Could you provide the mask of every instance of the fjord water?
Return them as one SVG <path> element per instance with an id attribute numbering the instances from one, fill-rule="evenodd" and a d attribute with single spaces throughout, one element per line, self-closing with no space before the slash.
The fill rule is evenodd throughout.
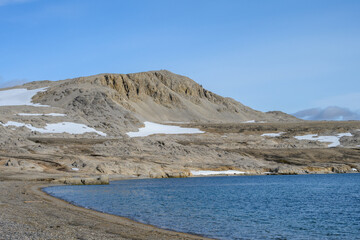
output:
<path id="1" fill-rule="evenodd" d="M 44 188 L 45 192 L 80 206 L 108 213 L 126 217 L 140 222 L 178 231 L 198 234 L 209 237 L 221 239 L 360 239 L 360 174 L 336 174 L 332 175 L 259 176 L 209 177 L 199 178 L 165 179 L 128 180 L 113 182 L 109 185 L 87 186 L 60 186 Z"/>

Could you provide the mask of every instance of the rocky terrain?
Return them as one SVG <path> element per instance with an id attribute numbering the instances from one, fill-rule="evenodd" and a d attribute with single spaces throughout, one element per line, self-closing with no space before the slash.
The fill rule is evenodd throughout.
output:
<path id="1" fill-rule="evenodd" d="M 191 79 L 163 70 L 158 71 L 130 74 L 102 74 L 59 81 L 42 81 L 29 83 L 9 89 L 0 89 L 0 172 L 10 178 L 17 179 L 24 175 L 28 179 L 59 179 L 69 176 L 82 176 L 106 174 L 112 179 L 123 177 L 183 177 L 198 175 L 197 171 L 204 170 L 222 171 L 235 170 L 245 174 L 293 174 L 359 172 L 360 166 L 360 121 L 340 122 L 313 122 L 303 121 L 281 112 L 258 112 L 230 98 L 225 98 L 206 90 Z M 195 134 L 151 134 L 147 136 L 133 137 L 128 133 L 146 129 L 146 122 L 157 122 L 156 127 L 176 126 L 196 130 Z M 15 101 L 32 92 L 27 102 Z"/>

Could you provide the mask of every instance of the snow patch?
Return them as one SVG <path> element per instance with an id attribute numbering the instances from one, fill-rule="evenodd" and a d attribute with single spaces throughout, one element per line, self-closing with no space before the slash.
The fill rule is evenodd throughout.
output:
<path id="1" fill-rule="evenodd" d="M 4 124 L 0 122 L 0 126 L 1 125 L 5 127 L 11 126 L 20 127 L 25 127 L 31 130 L 32 131 L 34 131 L 42 133 L 60 133 L 79 134 L 83 134 L 89 132 L 94 132 L 102 136 L 106 136 L 106 134 L 100 131 L 98 131 L 83 124 L 68 122 L 63 122 L 51 124 L 47 124 L 44 128 L 39 128 L 35 127 L 30 124 L 21 123 L 12 121 L 10 121 Z"/>
<path id="2" fill-rule="evenodd" d="M 273 137 L 278 137 L 285 133 L 286 132 L 281 132 L 277 133 L 265 133 L 260 136 Z"/>
<path id="3" fill-rule="evenodd" d="M 219 171 L 213 171 L 201 170 L 197 171 L 191 170 L 192 175 L 196 176 L 205 175 L 232 175 L 241 174 L 245 174 L 245 172 L 233 170 Z"/>
<path id="4" fill-rule="evenodd" d="M 73 171 L 79 171 L 79 168 L 72 168 Z"/>
<path id="5" fill-rule="evenodd" d="M 355 168 L 352 168 L 352 171 L 359 171 Z"/>
<path id="6" fill-rule="evenodd" d="M 5 127 L 11 126 L 20 127 L 24 126 L 27 124 L 16 122 L 10 121 L 6 123 L 5 124 L 1 123 L 0 124 Z M 28 125 L 32 126 L 29 124 L 28 124 Z"/>
<path id="7" fill-rule="evenodd" d="M 244 123 L 255 123 L 255 120 L 251 120 L 243 122 Z"/>
<path id="8" fill-rule="evenodd" d="M 301 136 L 296 136 L 294 137 L 298 140 L 307 140 L 323 142 L 327 142 L 331 143 L 327 146 L 330 147 L 336 147 L 340 145 L 340 138 L 346 136 L 352 136 L 352 134 L 350 133 L 340 133 L 335 136 L 319 136 L 316 134 L 312 134 Z"/>
<path id="9" fill-rule="evenodd" d="M 204 133 L 204 131 L 202 131 L 196 128 L 185 128 L 177 126 L 164 125 L 146 121 L 145 123 L 144 121 L 145 127 L 141 128 L 140 127 L 138 132 L 131 132 L 125 133 L 130 137 L 145 137 L 154 134 L 193 134 Z"/>
<path id="10" fill-rule="evenodd" d="M 59 116 L 59 117 L 62 116 L 67 116 L 66 114 L 58 113 L 40 114 L 42 113 L 19 113 L 16 115 L 23 116 L 56 116 L 54 117 Z"/>
<path id="11" fill-rule="evenodd" d="M 27 105 L 41 107 L 50 107 L 47 105 L 43 105 L 36 103 L 32 103 L 32 97 L 36 95 L 37 93 L 46 91 L 47 87 L 43 88 L 30 90 L 26 89 L 13 89 L 0 91 L 0 106 L 12 106 Z"/>
<path id="12" fill-rule="evenodd" d="M 162 123 L 176 124 L 187 124 L 191 122 L 182 122 L 170 121 L 166 121 Z"/>

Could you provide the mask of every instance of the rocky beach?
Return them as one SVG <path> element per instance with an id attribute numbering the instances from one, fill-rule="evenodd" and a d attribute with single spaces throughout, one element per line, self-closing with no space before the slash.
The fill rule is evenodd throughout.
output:
<path id="1" fill-rule="evenodd" d="M 204 239 L 203 237 L 164 230 L 148 225 L 138 223 L 128 219 L 74 206 L 66 202 L 50 196 L 41 191 L 41 188 L 50 185 L 43 182 L 31 181 L 26 181 L 22 179 L 8 181 L 2 174 L 0 181 L 0 190 L 2 194 L 0 196 L 0 238 L 5 240 L 10 239 Z"/>

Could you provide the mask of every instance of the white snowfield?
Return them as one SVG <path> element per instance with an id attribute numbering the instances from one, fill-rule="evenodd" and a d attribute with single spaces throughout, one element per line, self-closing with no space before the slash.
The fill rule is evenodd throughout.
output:
<path id="1" fill-rule="evenodd" d="M 16 115 L 23 116 L 53 116 L 58 117 L 63 116 L 67 116 L 66 114 L 58 113 L 50 113 L 46 114 L 36 113 L 19 113 Z"/>
<path id="2" fill-rule="evenodd" d="M 277 133 L 265 133 L 260 136 L 273 137 L 278 137 L 285 133 L 286 132 L 281 132 Z"/>
<path id="3" fill-rule="evenodd" d="M 195 176 L 206 175 L 232 175 L 245 174 L 245 172 L 233 170 L 220 171 L 216 171 L 200 170 L 196 171 L 194 170 L 190 170 L 191 174 Z"/>
<path id="4" fill-rule="evenodd" d="M 204 133 L 204 132 L 196 128 L 185 128 L 177 126 L 164 125 L 146 121 L 145 123 L 144 121 L 145 127 L 141 128 L 140 127 L 138 132 L 131 132 L 125 133 L 130 137 L 144 137 L 155 134 L 193 134 Z"/>
<path id="5" fill-rule="evenodd" d="M 344 136 L 352 136 L 352 134 L 350 133 L 338 133 L 340 134 L 336 134 L 336 136 L 319 136 L 316 134 L 312 134 L 301 136 L 295 136 L 296 139 L 301 140 L 309 140 L 313 141 L 326 142 L 331 143 L 327 146 L 330 148 L 331 147 L 336 147 L 340 145 L 340 138 Z"/>
<path id="6" fill-rule="evenodd" d="M 63 122 L 51 124 L 47 124 L 44 128 L 39 128 L 35 127 L 30 124 L 21 123 L 12 121 L 10 121 L 4 124 L 0 122 L 0 125 L 7 127 L 11 126 L 18 127 L 25 127 L 31 130 L 32 131 L 34 131 L 42 133 L 60 133 L 79 134 L 83 134 L 89 132 L 94 132 L 102 136 L 106 136 L 106 134 L 100 131 L 98 131 L 83 124 L 68 122 Z"/>
<path id="7" fill-rule="evenodd" d="M 47 105 L 43 105 L 36 103 L 32 103 L 32 97 L 36 95 L 37 93 L 46 91 L 47 87 L 43 88 L 30 90 L 24 89 L 13 89 L 0 91 L 0 106 L 16 106 L 25 105 L 41 107 L 50 107 Z"/>

